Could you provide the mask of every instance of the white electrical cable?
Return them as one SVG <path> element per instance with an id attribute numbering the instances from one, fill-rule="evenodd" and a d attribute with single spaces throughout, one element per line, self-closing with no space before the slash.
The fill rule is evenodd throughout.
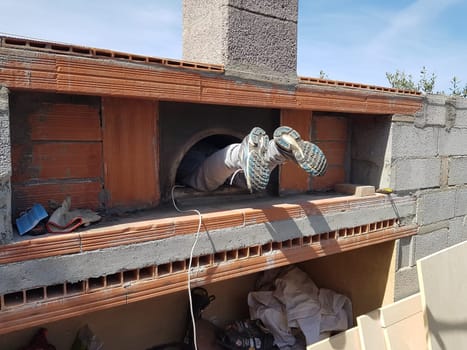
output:
<path id="1" fill-rule="evenodd" d="M 197 231 L 195 235 L 195 240 L 191 248 L 189 261 L 188 272 L 188 289 L 190 312 L 192 322 L 193 332 L 193 339 L 195 350 L 198 350 L 197 343 L 196 326 L 195 317 L 193 311 L 193 305 L 191 291 L 191 276 L 192 260 L 195 247 L 199 238 L 202 222 L 202 216 L 199 210 L 195 209 L 186 210 L 182 210 L 176 205 L 174 197 L 174 192 L 175 188 L 180 187 L 178 188 L 183 188 L 184 186 L 173 185 L 171 192 L 173 207 L 179 212 L 182 213 L 191 212 L 195 212 L 199 218 L 198 227 Z"/>

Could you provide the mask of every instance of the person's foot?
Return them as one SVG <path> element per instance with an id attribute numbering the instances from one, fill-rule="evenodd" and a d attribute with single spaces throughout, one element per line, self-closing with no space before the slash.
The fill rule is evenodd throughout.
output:
<path id="1" fill-rule="evenodd" d="M 300 134 L 292 128 L 288 126 L 281 126 L 274 131 L 274 141 L 280 151 L 285 157 L 294 161 L 308 173 L 314 176 L 321 176 L 326 172 L 327 166 L 327 161 L 325 156 L 319 147 L 310 142 L 302 140 Z"/>
<path id="2" fill-rule="evenodd" d="M 247 186 L 250 192 L 261 191 L 265 189 L 269 181 L 270 171 L 268 167 L 268 164 L 265 159 L 269 138 L 264 130 L 258 127 L 254 127 L 241 143 L 240 158 L 240 163 L 243 170 Z"/>

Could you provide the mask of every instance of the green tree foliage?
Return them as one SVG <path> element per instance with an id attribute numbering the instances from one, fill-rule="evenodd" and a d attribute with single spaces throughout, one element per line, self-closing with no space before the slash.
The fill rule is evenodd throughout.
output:
<path id="1" fill-rule="evenodd" d="M 428 72 L 425 66 L 423 66 L 420 72 L 420 76 L 418 81 L 415 81 L 411 75 L 399 70 L 394 73 L 386 72 L 386 77 L 388 81 L 393 88 L 418 91 L 429 94 L 433 94 L 437 76 L 433 73 Z M 451 81 L 450 91 L 450 95 L 457 96 L 467 97 L 467 84 L 463 87 L 461 87 L 461 82 L 458 78 L 454 76 Z M 445 94 L 443 91 L 435 93 L 441 94 Z"/>
<path id="2" fill-rule="evenodd" d="M 462 89 L 461 86 L 461 82 L 455 75 L 451 80 L 451 88 L 450 86 L 451 95 L 456 96 L 458 96 L 467 97 L 467 83 Z"/>
<path id="3" fill-rule="evenodd" d="M 413 76 L 402 71 L 397 70 L 395 71 L 397 72 L 393 73 L 386 72 L 386 77 L 393 88 L 408 90 L 418 90 L 417 85 L 414 81 L 412 77 Z"/>

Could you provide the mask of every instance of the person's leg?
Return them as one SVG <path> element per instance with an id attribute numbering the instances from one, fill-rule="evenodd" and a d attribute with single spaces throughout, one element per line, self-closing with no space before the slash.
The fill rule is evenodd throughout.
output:
<path id="1" fill-rule="evenodd" d="M 267 160 L 271 171 L 273 169 L 278 165 L 282 164 L 288 160 L 292 160 L 308 173 L 309 173 L 313 176 L 322 176 L 326 172 L 327 166 L 327 161 L 325 156 L 320 148 L 311 142 L 302 140 L 300 134 L 294 129 L 288 126 L 281 126 L 275 130 L 273 140 L 270 141 L 268 145 Z"/>
<path id="2" fill-rule="evenodd" d="M 235 170 L 226 165 L 225 160 L 232 151 L 232 149 L 238 147 L 239 144 L 232 144 L 215 152 L 200 163 L 198 167 L 181 179 L 182 183 L 191 187 L 199 191 L 213 191 L 222 185 L 225 181 Z"/>
<path id="3" fill-rule="evenodd" d="M 247 188 L 252 192 L 265 189 L 269 180 L 269 172 L 268 164 L 265 159 L 265 155 L 269 139 L 263 129 L 255 126 L 241 143 L 232 144 L 214 153 L 205 159 L 196 170 L 182 178 L 183 183 L 199 191 L 212 191 L 224 184 L 227 179 L 239 169 L 243 171 L 246 181 Z"/>

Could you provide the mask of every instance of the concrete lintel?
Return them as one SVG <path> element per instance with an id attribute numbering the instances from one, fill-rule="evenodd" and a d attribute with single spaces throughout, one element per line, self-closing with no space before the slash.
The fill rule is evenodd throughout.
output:
<path id="1" fill-rule="evenodd" d="M 420 226 L 418 230 L 417 234 L 421 235 L 433 232 L 438 230 L 445 229 L 449 228 L 450 222 L 450 220 L 445 220 L 437 222 L 431 224 L 425 225 Z"/>
<path id="2" fill-rule="evenodd" d="M 415 121 L 415 116 L 413 115 L 406 115 L 400 114 L 396 114 L 392 116 L 392 122 L 412 123 L 416 122 Z"/>

